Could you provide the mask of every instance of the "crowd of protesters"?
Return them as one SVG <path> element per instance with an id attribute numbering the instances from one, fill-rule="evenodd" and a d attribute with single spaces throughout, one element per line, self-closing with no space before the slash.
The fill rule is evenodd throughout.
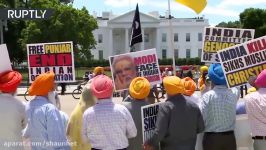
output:
<path id="1" fill-rule="evenodd" d="M 237 148 L 234 130 L 236 121 L 236 114 L 247 113 L 251 128 L 251 134 L 254 141 L 253 146 L 255 150 L 265 150 L 266 146 L 266 89 L 266 70 L 262 71 L 257 77 L 250 78 L 249 83 L 252 87 L 244 98 L 244 103 L 237 104 L 240 97 L 240 93 L 238 88 L 228 88 L 222 68 L 220 64 L 211 64 L 209 67 L 203 66 L 194 73 L 194 79 L 191 71 L 186 78 L 181 78 L 169 74 L 165 74 L 162 83 L 166 93 L 166 101 L 160 103 L 154 134 L 143 142 L 142 128 L 141 107 L 151 103 L 148 99 L 152 87 L 147 79 L 142 77 L 136 77 L 130 82 L 127 99 L 120 104 L 117 104 L 112 101 L 112 97 L 114 90 L 114 84 L 108 76 L 104 75 L 104 71 L 102 67 L 96 67 L 94 70 L 94 77 L 87 82 L 82 93 L 80 100 L 72 112 L 69 118 L 64 112 L 60 111 L 60 102 L 55 90 L 54 72 L 49 72 L 39 75 L 29 88 L 29 95 L 36 97 L 25 105 L 20 101 L 16 99 L 16 91 L 22 79 L 21 73 L 14 71 L 8 71 L 0 74 L 0 117 L 2 121 L 0 125 L 0 149 L 5 150 L 10 149 L 15 150 L 19 150 L 23 149 L 23 145 L 10 145 L 10 143 L 22 142 L 25 139 L 29 139 L 31 143 L 43 143 L 41 144 L 31 144 L 32 150 L 119 150 L 155 150 L 160 148 L 162 150 L 194 150 L 198 143 L 197 138 L 198 134 L 203 134 L 203 140 L 199 142 L 203 150 L 236 150 Z M 194 93 L 198 89 L 201 93 L 200 97 Z"/>

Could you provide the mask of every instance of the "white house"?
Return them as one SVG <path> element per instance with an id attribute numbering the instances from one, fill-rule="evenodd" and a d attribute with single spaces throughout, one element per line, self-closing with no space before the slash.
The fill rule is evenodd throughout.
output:
<path id="1" fill-rule="evenodd" d="M 153 12 L 146 14 L 140 12 L 140 19 L 143 36 L 143 43 L 135 44 L 134 49 L 135 51 L 153 48 L 156 48 L 157 52 L 157 55 L 160 59 L 165 58 L 172 58 L 174 54 L 176 58 L 192 58 L 201 56 L 202 42 L 202 38 L 204 27 L 209 26 L 208 20 L 202 17 L 192 18 L 172 18 L 172 29 L 169 28 L 170 25 L 168 17 L 163 16 L 159 16 L 158 12 Z M 96 48 L 90 51 L 95 59 L 108 59 L 109 56 L 130 52 L 129 44 L 130 40 L 132 22 L 134 15 L 135 11 L 131 11 L 119 16 L 113 16 L 111 12 L 103 12 L 101 17 L 98 17 L 94 12 L 94 16 L 97 20 L 99 28 L 93 31 L 94 36 L 97 42 Z M 172 51 L 170 38 L 171 34 L 172 36 L 174 51 Z"/>

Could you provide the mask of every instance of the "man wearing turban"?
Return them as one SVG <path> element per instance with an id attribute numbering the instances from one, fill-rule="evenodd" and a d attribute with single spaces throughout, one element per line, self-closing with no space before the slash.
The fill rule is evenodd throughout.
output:
<path id="1" fill-rule="evenodd" d="M 160 105 L 159 110 L 157 115 L 157 119 L 154 134 L 145 142 L 144 147 L 145 150 L 155 146 L 160 142 L 161 149 L 166 150 L 194 150 L 198 133 L 202 132 L 204 129 L 204 125 L 202 116 L 199 107 L 193 102 L 186 100 L 182 94 L 185 92 L 183 80 L 175 76 L 168 76 L 163 79 L 163 83 L 168 97 L 166 101 Z"/>
<path id="2" fill-rule="evenodd" d="M 1 121 L 0 126 L 0 149 L 3 150 L 10 150 L 8 149 L 17 150 L 22 150 L 24 149 L 22 145 L 20 145 L 12 147 L 5 146 L 4 144 L 10 142 L 22 142 L 22 130 L 25 128 L 26 124 L 26 117 L 25 106 L 22 104 L 23 103 L 14 97 L 17 90 L 17 88 L 20 83 L 22 79 L 22 77 L 20 73 L 15 71 L 7 71 L 0 74 L 0 117 Z"/>
<path id="3" fill-rule="evenodd" d="M 128 109 L 132 116 L 134 121 L 137 128 L 137 136 L 133 138 L 129 139 L 129 145 L 127 149 L 128 150 L 137 150 L 135 149 L 141 150 L 142 148 L 143 141 L 142 126 L 141 107 L 150 104 L 144 99 L 146 99 L 150 92 L 150 84 L 148 80 L 146 78 L 142 77 L 135 77 L 131 82 L 129 88 L 129 94 L 132 99 L 132 101 L 128 102 L 123 102 L 123 105 Z"/>
<path id="4" fill-rule="evenodd" d="M 89 108 L 84 112 L 83 117 L 83 126 L 82 133 L 84 142 L 90 142 L 91 144 L 92 150 L 98 150 L 96 149 L 107 150 L 107 149 L 114 150 L 123 150 L 127 148 L 129 144 L 128 143 L 128 138 L 132 138 L 136 136 L 137 130 L 134 122 L 130 113 L 125 106 L 118 104 L 114 104 L 112 101 L 113 87 L 112 80 L 108 77 L 104 75 L 98 75 L 93 79 L 90 87 L 93 94 L 97 99 L 98 101 L 95 106 Z"/>
<path id="5" fill-rule="evenodd" d="M 266 124 L 265 126 L 266 118 L 266 111 L 265 113 L 266 107 L 266 95 L 265 97 L 266 91 L 266 70 L 263 70 L 258 76 L 256 80 L 255 81 L 255 85 L 258 90 L 249 94 L 244 97 L 246 104 L 246 111 L 248 115 L 248 119 L 250 124 L 252 136 L 253 141 L 254 140 L 253 144 L 254 150 L 265 150 L 266 144 Z"/>
<path id="6" fill-rule="evenodd" d="M 205 125 L 205 133 L 203 139 L 203 150 L 236 150 L 236 141 L 234 131 L 235 127 L 236 113 L 236 105 L 238 98 L 238 94 L 232 91 L 234 90 L 228 89 L 225 77 L 222 68 L 221 64 L 213 64 L 209 66 L 208 74 L 211 81 L 214 86 L 214 88 L 203 95 L 200 100 L 201 104 L 200 105 Z"/>
<path id="7" fill-rule="evenodd" d="M 90 83 L 88 82 L 83 89 L 79 102 L 76 106 L 74 110 L 72 111 L 69 122 L 67 128 L 67 135 L 70 141 L 75 144 L 72 145 L 71 149 L 74 150 L 87 150 L 91 149 L 91 146 L 89 142 L 83 142 L 82 137 L 82 131 L 83 119 L 82 119 L 84 111 L 88 108 L 95 105 L 96 101 L 96 99 L 92 94 L 91 92 Z"/>
<path id="8" fill-rule="evenodd" d="M 191 101 L 198 105 L 199 105 L 199 99 L 194 93 L 196 89 L 196 84 L 193 79 L 190 78 L 190 77 L 186 77 L 182 79 L 184 84 L 185 91 L 184 94 L 183 94 L 186 99 Z"/>
<path id="9" fill-rule="evenodd" d="M 104 68 L 99 66 L 97 67 L 95 67 L 93 71 L 94 77 L 98 75 L 104 74 Z"/>
<path id="10" fill-rule="evenodd" d="M 61 116 L 56 106 L 52 104 L 48 98 L 50 95 L 54 93 L 54 80 L 55 74 L 52 72 L 47 72 L 38 76 L 35 80 L 31 85 L 29 89 L 29 95 L 36 96 L 27 106 L 26 109 L 28 121 L 28 125 L 24 137 L 29 138 L 32 143 L 43 143 L 40 145 L 34 144 L 30 145 L 32 150 L 51 149 L 60 149 L 69 150 L 70 148 L 66 137 L 65 130 Z"/>
<path id="11" fill-rule="evenodd" d="M 200 77 L 198 80 L 198 87 L 201 92 L 201 96 L 202 95 L 210 90 L 211 88 L 210 84 L 208 78 L 209 80 L 208 75 L 208 67 L 206 66 L 202 66 L 200 69 L 201 76 Z"/>
<path id="12" fill-rule="evenodd" d="M 251 88 L 248 89 L 247 92 L 249 94 L 253 92 L 256 92 L 258 88 L 257 86 L 256 88 L 255 81 L 257 78 L 257 76 L 251 76 L 248 81 L 248 82 L 251 87 Z M 240 101 L 237 103 L 236 112 L 237 115 L 242 114 L 246 114 L 246 106 L 245 101 Z"/>

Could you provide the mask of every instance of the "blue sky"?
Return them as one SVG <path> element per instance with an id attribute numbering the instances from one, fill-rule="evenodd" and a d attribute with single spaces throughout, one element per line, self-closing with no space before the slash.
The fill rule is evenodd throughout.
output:
<path id="1" fill-rule="evenodd" d="M 210 25 L 215 25 L 223 21 L 227 22 L 228 21 L 232 21 L 239 20 L 239 14 L 247 8 L 251 7 L 256 8 L 261 8 L 266 9 L 266 0 L 209 0 L 207 5 L 203 11 L 199 14 L 197 14 L 189 8 L 186 7 L 180 4 L 175 2 L 174 0 L 170 0 L 171 4 L 171 11 L 172 15 L 178 18 L 190 18 L 194 17 L 203 16 L 209 20 Z M 74 0 L 74 7 L 78 8 L 82 8 L 84 6 L 89 10 L 90 15 L 94 10 L 98 15 L 101 15 L 102 11 L 112 11 L 113 14 L 117 15 L 122 14 L 135 9 L 136 3 L 139 3 L 139 10 L 144 13 L 147 13 L 153 11 L 159 11 L 159 15 L 164 15 L 168 8 L 168 0 Z"/>

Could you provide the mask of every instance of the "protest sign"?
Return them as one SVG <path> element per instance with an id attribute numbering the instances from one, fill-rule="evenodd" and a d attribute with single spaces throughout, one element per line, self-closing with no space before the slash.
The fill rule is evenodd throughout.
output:
<path id="1" fill-rule="evenodd" d="M 53 71 L 55 74 L 55 82 L 58 83 L 74 82 L 75 80 L 75 73 L 73 53 L 73 43 L 71 42 L 57 42 L 53 43 L 43 43 L 27 44 L 28 63 L 29 65 L 29 81 L 30 83 L 34 81 L 37 76 L 48 71 Z"/>
<path id="2" fill-rule="evenodd" d="M 12 70 L 11 64 L 8 52 L 6 45 L 7 44 L 4 44 L 0 45 L 0 53 L 1 57 L 0 62 L 0 73 L 10 70 Z"/>
<path id="3" fill-rule="evenodd" d="M 157 103 L 153 104 L 144 106 L 141 107 L 142 123 L 143 142 L 143 143 L 153 135 L 155 128 L 157 117 L 157 116 L 159 109 L 159 105 L 162 103 Z"/>
<path id="4" fill-rule="evenodd" d="M 136 77 L 144 77 L 148 79 L 151 85 L 154 85 L 158 83 L 161 83 L 161 75 L 159 67 L 158 60 L 156 53 L 156 49 L 148 49 L 150 50 L 146 50 L 129 53 L 113 56 L 109 57 L 111 70 L 112 74 L 112 77 L 115 84 L 115 90 L 118 91 L 125 90 L 129 88 L 129 85 L 132 79 Z"/>
<path id="5" fill-rule="evenodd" d="M 206 62 L 219 63 L 219 58 L 217 54 L 217 51 L 248 41 L 254 38 L 255 29 L 245 29 L 231 28 L 211 27 L 207 27 L 204 29 L 203 46 L 202 51 L 201 62 Z"/>
<path id="6" fill-rule="evenodd" d="M 218 55 L 225 75 L 228 87 L 232 88 L 233 87 L 239 86 L 247 83 L 248 79 L 252 76 L 257 76 L 262 70 L 266 69 L 266 36 L 261 37 L 235 46 L 218 51 Z"/>

